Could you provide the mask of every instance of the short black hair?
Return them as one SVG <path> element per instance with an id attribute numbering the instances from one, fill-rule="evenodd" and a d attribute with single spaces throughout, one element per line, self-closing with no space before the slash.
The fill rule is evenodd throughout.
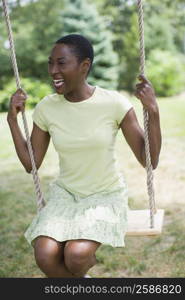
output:
<path id="1" fill-rule="evenodd" d="M 92 68 L 92 65 L 94 57 L 94 51 L 92 45 L 89 40 L 85 37 L 79 34 L 69 34 L 59 39 L 54 43 L 58 44 L 63 43 L 69 45 L 80 63 L 86 58 L 89 58 L 91 63 L 90 67 L 87 74 L 87 77 Z"/>

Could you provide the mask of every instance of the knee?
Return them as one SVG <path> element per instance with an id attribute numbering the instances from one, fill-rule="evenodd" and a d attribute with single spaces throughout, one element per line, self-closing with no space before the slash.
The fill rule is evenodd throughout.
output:
<path id="1" fill-rule="evenodd" d="M 62 255 L 61 250 L 59 246 L 56 242 L 52 242 L 48 241 L 49 242 L 43 242 L 43 240 L 39 239 L 37 239 L 34 245 L 34 252 L 35 258 L 37 265 L 41 268 L 51 265 L 54 262 L 60 260 L 58 259 L 62 259 Z"/>
<path id="2" fill-rule="evenodd" d="M 85 247 L 79 246 L 70 246 L 66 245 L 64 252 L 64 258 L 65 264 L 68 270 L 73 274 L 77 274 L 83 272 L 88 266 L 89 268 L 92 267 L 94 265 L 96 260 L 94 255 L 88 251 Z"/>

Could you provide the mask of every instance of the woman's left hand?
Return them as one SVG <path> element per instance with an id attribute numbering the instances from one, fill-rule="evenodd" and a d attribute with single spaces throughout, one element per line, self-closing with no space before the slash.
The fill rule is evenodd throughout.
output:
<path id="1" fill-rule="evenodd" d="M 148 81 L 144 75 L 141 75 L 137 78 L 141 81 L 141 83 L 136 84 L 136 89 L 135 96 L 139 99 L 140 99 L 145 109 L 149 110 L 153 108 L 157 107 L 156 96 L 155 97 L 155 92 L 153 88 L 151 83 Z"/>

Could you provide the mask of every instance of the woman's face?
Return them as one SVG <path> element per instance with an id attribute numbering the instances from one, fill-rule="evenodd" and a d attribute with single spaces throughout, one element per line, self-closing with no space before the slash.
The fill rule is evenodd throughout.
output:
<path id="1" fill-rule="evenodd" d="M 84 62 L 79 63 L 77 57 L 73 53 L 68 45 L 62 44 L 55 44 L 51 52 L 48 63 L 48 71 L 53 80 L 53 85 L 55 89 L 58 94 L 66 94 L 71 92 L 76 88 L 83 82 L 86 77 L 86 76 L 90 63 L 88 58 L 83 61 Z"/>

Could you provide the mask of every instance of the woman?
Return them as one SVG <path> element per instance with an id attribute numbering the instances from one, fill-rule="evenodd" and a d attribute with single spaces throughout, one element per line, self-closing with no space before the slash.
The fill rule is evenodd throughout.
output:
<path id="1" fill-rule="evenodd" d="M 56 93 L 45 97 L 36 105 L 33 115 L 33 127 L 31 139 L 37 169 L 40 167 L 46 153 L 51 137 L 59 157 L 60 173 L 58 177 L 50 186 L 50 197 L 45 207 L 35 217 L 25 233 L 25 237 L 34 248 L 35 259 L 38 266 L 47 277 L 85 277 L 86 272 L 96 263 L 95 252 L 101 244 L 108 244 L 114 247 L 124 247 L 124 236 L 127 224 L 127 188 L 123 175 L 118 172 L 117 163 L 115 156 L 115 141 L 117 132 L 121 128 L 124 136 L 131 149 L 142 166 L 145 167 L 146 163 L 144 144 L 144 133 L 139 124 L 132 104 L 118 92 L 91 85 L 87 83 L 87 77 L 91 69 L 94 57 L 92 45 L 84 36 L 73 34 L 64 37 L 56 41 L 49 57 L 48 68 Z M 149 116 L 149 138 L 151 150 L 151 160 L 153 168 L 157 167 L 161 145 L 161 137 L 159 111 L 154 91 L 151 84 L 145 77 L 141 75 L 140 82 L 136 87 L 136 95 L 148 112 Z M 26 141 L 22 135 L 17 122 L 17 115 L 20 111 L 24 111 L 27 96 L 23 90 L 18 90 L 12 95 L 7 118 L 11 131 L 18 157 L 29 174 L 32 168 Z"/>

